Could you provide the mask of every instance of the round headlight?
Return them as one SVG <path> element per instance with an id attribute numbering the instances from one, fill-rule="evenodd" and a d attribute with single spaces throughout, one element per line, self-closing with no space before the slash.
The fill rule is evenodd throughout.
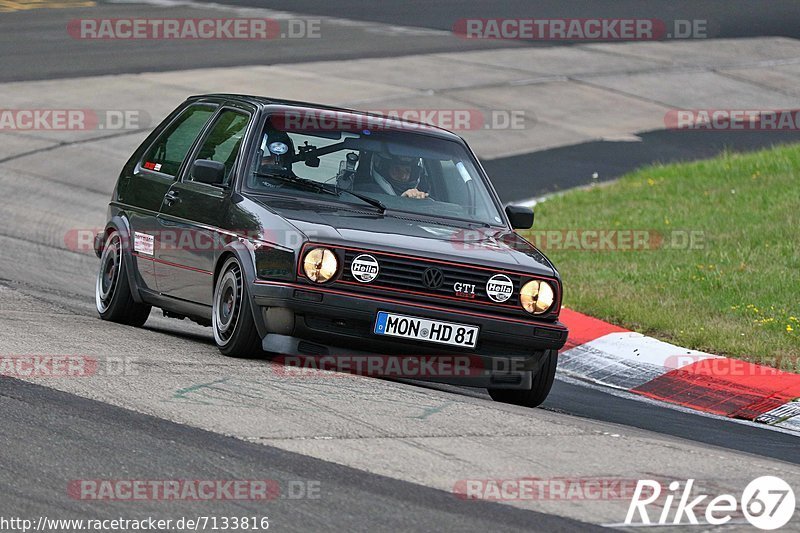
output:
<path id="1" fill-rule="evenodd" d="M 542 314 L 549 310 L 554 303 L 555 295 L 554 291 L 551 285 L 545 281 L 533 280 L 526 283 L 522 288 L 520 292 L 520 302 L 524 309 L 529 312 L 535 314 Z"/>
<path id="2" fill-rule="evenodd" d="M 303 269 L 307 277 L 313 281 L 320 283 L 326 282 L 333 278 L 337 271 L 338 267 L 338 261 L 335 254 L 330 250 L 326 248 L 314 248 L 306 254 L 303 263 Z"/>

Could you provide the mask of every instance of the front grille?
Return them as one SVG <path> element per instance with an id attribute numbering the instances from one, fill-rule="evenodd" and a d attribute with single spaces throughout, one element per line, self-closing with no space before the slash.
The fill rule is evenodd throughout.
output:
<path id="1" fill-rule="evenodd" d="M 451 299 L 456 306 L 484 309 L 491 308 L 499 312 L 527 315 L 519 306 L 518 295 L 522 282 L 531 277 L 498 270 L 485 270 L 447 263 L 442 263 L 416 258 L 409 258 L 372 252 L 353 250 L 346 250 L 341 282 L 348 284 L 349 290 L 372 292 L 381 290 L 402 291 L 410 297 L 442 297 Z M 354 259 L 363 253 L 367 253 L 377 259 L 380 268 L 377 278 L 368 283 L 359 282 L 351 273 L 351 265 Z M 487 294 L 487 281 L 496 274 L 506 274 L 513 284 L 513 295 L 503 303 L 494 302 Z M 440 270 L 443 275 L 443 281 L 438 288 L 431 288 L 423 282 L 425 271 L 432 268 Z M 474 286 L 474 298 L 459 296 L 455 290 L 458 283 Z"/>

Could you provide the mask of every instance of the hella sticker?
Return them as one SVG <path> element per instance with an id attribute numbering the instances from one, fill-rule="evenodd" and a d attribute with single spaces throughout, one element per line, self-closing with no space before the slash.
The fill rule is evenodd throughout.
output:
<path id="1" fill-rule="evenodd" d="M 486 284 L 486 290 L 487 294 L 492 301 L 500 303 L 507 301 L 513 293 L 514 288 L 513 283 L 509 277 L 502 274 L 498 274 L 491 277 Z"/>
<path id="2" fill-rule="evenodd" d="M 368 283 L 376 279 L 379 273 L 379 265 L 377 260 L 373 256 L 366 254 L 361 254 L 354 259 L 350 267 L 351 273 L 356 280 L 363 283 Z"/>

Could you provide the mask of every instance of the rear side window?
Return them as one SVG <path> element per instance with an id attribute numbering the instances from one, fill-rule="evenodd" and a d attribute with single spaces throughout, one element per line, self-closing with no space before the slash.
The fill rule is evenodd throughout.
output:
<path id="1" fill-rule="evenodd" d="M 218 116 L 209 130 L 198 152 L 197 159 L 213 160 L 225 165 L 225 183 L 229 182 L 230 176 L 235 164 L 241 143 L 250 119 L 249 115 L 234 110 L 223 110 Z"/>
<path id="2" fill-rule="evenodd" d="M 188 108 L 162 133 L 145 155 L 142 166 L 146 169 L 163 173 L 175 177 L 181 165 L 195 140 L 215 110 L 213 107 L 196 105 Z"/>

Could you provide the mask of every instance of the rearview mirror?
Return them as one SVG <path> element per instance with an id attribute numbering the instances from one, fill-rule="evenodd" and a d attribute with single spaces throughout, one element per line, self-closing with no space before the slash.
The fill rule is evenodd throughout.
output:
<path id="1" fill-rule="evenodd" d="M 534 212 L 532 208 L 523 206 L 507 205 L 505 210 L 513 229 L 530 229 L 534 222 Z"/>
<path id="2" fill-rule="evenodd" d="M 193 181 L 211 185 L 223 186 L 225 179 L 225 165 L 221 162 L 212 161 L 212 160 L 199 159 L 194 162 L 191 173 Z"/>

